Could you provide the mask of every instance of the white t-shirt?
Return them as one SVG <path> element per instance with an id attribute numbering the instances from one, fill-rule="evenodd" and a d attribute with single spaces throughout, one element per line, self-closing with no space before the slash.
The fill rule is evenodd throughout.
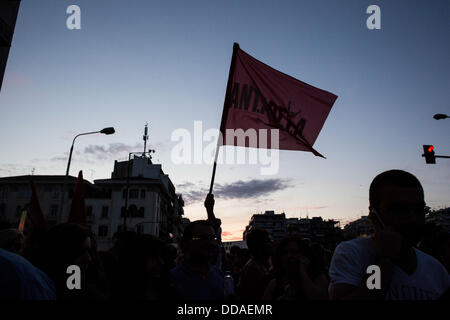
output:
<path id="1" fill-rule="evenodd" d="M 386 300 L 435 300 L 439 298 L 447 291 L 450 286 L 450 277 L 444 266 L 435 258 L 415 248 L 414 248 L 417 259 L 417 267 L 414 273 L 409 275 L 396 265 L 394 268 L 391 283 L 386 295 Z M 342 283 L 348 284 L 360 287 L 366 286 L 365 280 L 368 275 L 366 272 L 368 266 L 375 264 L 376 254 L 374 240 L 370 237 L 366 237 L 343 242 L 336 247 L 331 263 L 329 271 L 329 275 L 331 279 L 330 285 Z"/>

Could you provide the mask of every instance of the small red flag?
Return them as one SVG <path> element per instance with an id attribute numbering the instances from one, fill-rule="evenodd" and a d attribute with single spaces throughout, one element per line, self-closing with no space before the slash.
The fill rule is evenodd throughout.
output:
<path id="1" fill-rule="evenodd" d="M 87 226 L 86 217 L 85 205 L 84 196 L 84 188 L 82 171 L 80 170 L 75 186 L 74 191 L 72 198 L 71 208 L 69 214 L 68 223 L 73 223 L 78 224 L 83 226 Z"/>
<path id="2" fill-rule="evenodd" d="M 300 81 L 273 68 L 259 61 L 240 49 L 239 45 L 235 43 L 227 88 L 227 91 L 220 129 L 224 138 L 224 145 L 264 148 L 275 148 L 283 150 L 296 150 L 309 151 L 318 156 L 324 157 L 313 148 L 314 143 L 337 97 L 333 94 Z M 260 135 L 252 142 L 251 138 L 240 139 L 227 134 L 226 129 L 241 129 L 245 132 L 249 129 L 268 129 L 263 142 Z M 271 140 L 272 129 L 279 129 L 279 145 L 275 147 Z"/>
<path id="3" fill-rule="evenodd" d="M 47 222 L 43 213 L 41 209 L 36 190 L 34 183 L 30 176 L 30 180 L 31 192 L 32 190 L 30 201 L 24 209 L 25 213 L 22 213 L 22 218 L 18 229 L 24 233 L 27 236 L 31 234 L 33 230 L 38 229 L 47 229 Z"/>

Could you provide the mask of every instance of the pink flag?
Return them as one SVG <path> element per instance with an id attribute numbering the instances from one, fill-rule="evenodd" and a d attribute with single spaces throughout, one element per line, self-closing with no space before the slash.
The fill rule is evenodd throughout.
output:
<path id="1" fill-rule="evenodd" d="M 235 42 L 227 87 L 227 91 L 220 129 L 224 137 L 223 145 L 228 145 L 263 148 L 277 148 L 283 150 L 294 150 L 311 151 L 314 155 L 324 157 L 313 148 L 314 143 L 337 97 L 333 94 L 300 81 L 273 68 L 259 61 L 240 49 L 239 45 Z M 241 129 L 245 131 L 252 129 L 258 130 L 257 139 L 252 142 L 251 135 L 244 139 L 240 139 L 228 133 L 227 129 Z M 273 129 L 279 129 L 279 145 L 274 147 L 272 140 Z"/>
<path id="2" fill-rule="evenodd" d="M 81 169 L 80 170 L 75 186 L 72 198 L 71 208 L 69 214 L 68 223 L 73 223 L 78 224 L 83 226 L 87 226 L 85 206 L 84 191 L 84 184 L 83 186 L 84 181 Z"/>

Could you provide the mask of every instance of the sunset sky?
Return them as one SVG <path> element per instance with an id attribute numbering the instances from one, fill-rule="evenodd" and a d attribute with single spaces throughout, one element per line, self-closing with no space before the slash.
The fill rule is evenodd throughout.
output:
<path id="1" fill-rule="evenodd" d="M 431 117 L 436 113 L 450 113 L 450 1 L 366 1 L 362 0 L 324 1 L 238 1 L 198 0 L 186 1 L 22 0 L 0 97 L 0 176 L 31 174 L 64 174 L 70 145 L 75 134 L 113 126 L 117 131 L 113 136 L 91 135 L 77 139 L 70 174 L 75 176 L 80 169 L 88 181 L 110 177 L 115 160 L 126 160 L 129 151 L 141 151 L 144 123 L 149 122 L 149 147 L 156 149 L 153 160 L 160 163 L 186 201 L 185 215 L 192 220 L 206 217 L 203 205 L 211 176 L 212 164 L 177 165 L 171 160 L 171 150 L 178 143 L 170 140 L 175 129 L 184 128 L 193 133 L 194 121 L 202 121 L 203 130 L 219 127 L 233 45 L 237 41 L 242 50 L 269 65 L 300 80 L 339 96 L 313 147 L 327 158 L 319 158 L 307 152 L 280 151 L 280 172 L 271 176 L 262 176 L 258 165 L 218 165 L 215 184 L 216 214 L 223 221 L 224 240 L 242 240 L 242 232 L 253 214 L 273 210 L 291 217 L 320 216 L 326 219 L 339 219 L 341 224 L 367 214 L 369 184 L 378 173 L 395 168 L 406 170 L 416 175 L 424 185 L 426 203 L 433 208 L 450 206 L 450 159 L 437 159 L 436 165 L 427 165 L 421 156 L 423 144 L 434 144 L 437 154 L 450 155 L 450 119 L 437 121 Z M 81 30 L 68 30 L 66 9 L 71 3 L 81 7 Z M 381 30 L 368 30 L 366 8 L 377 3 L 381 9 Z"/>

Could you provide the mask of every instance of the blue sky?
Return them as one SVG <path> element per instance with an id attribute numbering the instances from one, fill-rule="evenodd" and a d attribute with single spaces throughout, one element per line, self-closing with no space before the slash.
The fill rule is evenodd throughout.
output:
<path id="1" fill-rule="evenodd" d="M 157 150 L 153 160 L 161 163 L 179 191 L 185 193 L 189 201 L 185 209 L 188 218 L 197 219 L 205 216 L 200 199 L 203 191 L 208 187 L 212 167 L 208 165 L 175 165 L 170 158 L 171 150 L 176 143 L 169 139 L 176 128 L 193 129 L 194 121 L 201 120 L 205 129 L 219 127 L 233 43 L 238 42 L 243 50 L 267 64 L 300 80 L 336 94 L 338 98 L 314 146 L 328 159 L 318 158 L 307 152 L 280 151 L 280 172 L 274 176 L 261 176 L 256 165 L 219 165 L 217 172 L 216 213 L 222 220 L 226 238 L 239 237 L 252 214 L 266 210 L 285 211 L 288 217 L 311 216 L 351 220 L 367 213 L 369 185 L 374 176 L 385 170 L 396 168 L 410 171 L 420 179 L 424 186 L 427 203 L 434 208 L 450 205 L 450 160 L 438 159 L 436 165 L 427 165 L 421 156 L 423 144 L 435 144 L 437 154 L 450 155 L 450 120 L 433 120 L 434 113 L 450 113 L 450 40 L 450 3 L 446 1 L 363 1 L 359 0 L 327 1 L 152 1 L 22 0 L 0 98 L 0 176 L 27 174 L 35 167 L 35 174 L 64 174 L 68 149 L 75 134 L 114 125 L 117 134 L 111 136 L 95 135 L 77 139 L 71 171 L 72 176 L 82 169 L 87 180 L 109 177 L 115 159 L 125 159 L 130 151 L 141 150 L 143 126 L 149 121 L 150 146 Z M 71 3 L 81 7 L 81 30 L 68 30 L 66 9 Z M 374 3 L 381 7 L 381 30 L 368 30 L 366 8 Z M 240 196 L 239 187 L 255 191 Z"/>

